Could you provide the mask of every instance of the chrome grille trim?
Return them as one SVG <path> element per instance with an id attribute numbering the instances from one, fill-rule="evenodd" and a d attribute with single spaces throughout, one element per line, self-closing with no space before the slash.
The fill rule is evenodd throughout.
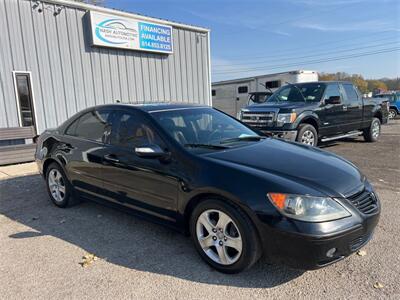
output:
<path id="1" fill-rule="evenodd" d="M 273 112 L 243 112 L 242 115 L 242 122 L 243 122 L 251 126 L 268 126 L 273 124 L 275 113 Z"/>

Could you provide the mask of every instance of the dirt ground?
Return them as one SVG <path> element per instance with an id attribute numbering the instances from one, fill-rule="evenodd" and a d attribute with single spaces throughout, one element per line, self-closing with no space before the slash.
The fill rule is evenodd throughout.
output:
<path id="1" fill-rule="evenodd" d="M 30 165 L 12 167 L 8 169 L 0 168 L 0 299 L 45 298 L 153 298 L 166 299 L 227 298 L 235 299 L 262 298 L 344 298 L 348 299 L 373 298 L 383 298 L 400 299 L 400 119 L 383 127 L 383 135 L 378 143 L 368 144 L 360 138 L 342 140 L 322 145 L 322 149 L 342 155 L 357 165 L 367 176 L 375 187 L 382 202 L 382 215 L 374 236 L 365 248 L 366 256 L 354 255 L 338 263 L 320 270 L 303 272 L 279 265 L 271 265 L 263 259 L 251 270 L 235 275 L 224 275 L 213 270 L 200 260 L 189 238 L 158 225 L 150 223 L 121 212 L 89 202 L 67 209 L 59 209 L 50 203 L 43 180 Z M 82 267 L 83 256 L 90 252 L 99 258 L 87 257 L 87 267 Z"/>

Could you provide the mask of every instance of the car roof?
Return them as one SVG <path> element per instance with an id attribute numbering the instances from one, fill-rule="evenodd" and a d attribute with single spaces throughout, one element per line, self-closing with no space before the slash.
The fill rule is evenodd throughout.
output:
<path id="1" fill-rule="evenodd" d="M 174 110 L 186 109 L 201 108 L 212 108 L 211 106 L 203 105 L 193 103 L 177 103 L 171 102 L 169 103 L 165 102 L 154 102 L 150 103 L 139 103 L 135 104 L 127 103 L 119 103 L 98 105 L 86 108 L 78 112 L 74 115 L 69 118 L 63 123 L 58 127 L 62 132 L 71 124 L 76 120 L 86 113 L 94 110 L 103 109 L 120 109 L 122 108 L 139 110 L 147 113 L 163 111 Z"/>
<path id="2" fill-rule="evenodd" d="M 292 83 L 297 85 L 308 84 L 322 84 L 320 83 L 325 84 L 336 84 L 340 83 L 345 84 L 352 84 L 352 82 L 348 81 L 309 81 L 311 82 L 306 82 L 294 83 Z"/>

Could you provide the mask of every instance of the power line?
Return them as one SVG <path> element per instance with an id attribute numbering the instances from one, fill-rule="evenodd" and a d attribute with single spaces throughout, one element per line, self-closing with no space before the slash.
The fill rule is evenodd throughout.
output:
<path id="1" fill-rule="evenodd" d="M 269 69 L 278 69 L 278 68 L 294 66 L 301 65 L 326 62 L 340 60 L 350 58 L 357 58 L 359 57 L 372 55 L 381 53 L 394 52 L 400 50 L 400 47 L 395 47 L 397 48 L 392 48 L 382 49 L 378 51 L 358 53 L 336 57 L 334 57 L 323 59 L 304 61 L 287 64 L 277 65 L 267 65 L 259 67 L 243 69 L 237 69 L 229 71 L 213 72 L 216 74 L 225 74 L 232 73 L 247 72 L 256 70 L 260 70 L 268 68 Z"/>
<path id="2" fill-rule="evenodd" d="M 256 68 L 238 69 L 229 71 L 213 72 L 214 75 L 229 74 L 240 73 L 260 70 L 269 69 L 269 70 L 278 69 L 286 67 L 293 67 L 303 65 L 307 65 L 317 63 L 323 63 L 333 61 L 344 60 L 348 59 L 374 55 L 384 53 L 395 52 L 400 50 L 400 47 L 395 47 L 393 48 L 382 49 L 378 51 L 365 52 L 354 54 L 328 58 L 324 59 L 304 61 L 300 62 L 278 65 L 269 65 L 257 67 Z"/>
<path id="3" fill-rule="evenodd" d="M 400 41 L 395 41 L 397 42 L 384 43 L 372 45 L 367 45 L 360 47 L 331 51 L 327 51 L 323 53 L 318 54 L 312 54 L 304 56 L 287 57 L 283 57 L 284 60 L 291 60 L 296 59 L 309 58 L 317 56 L 324 56 L 328 54 L 333 54 L 337 53 L 350 52 L 356 50 L 360 50 L 369 48 L 373 48 L 391 45 L 400 43 Z M 261 61 L 249 62 L 226 64 L 221 64 L 213 65 L 213 68 L 218 67 L 215 69 L 221 69 L 222 72 L 223 68 L 220 67 L 240 66 L 241 65 L 251 65 L 270 62 L 272 60 L 269 60 L 265 61 Z"/>
<path id="4" fill-rule="evenodd" d="M 394 31 L 393 29 L 389 29 L 387 30 L 366 34 L 364 35 L 357 35 L 359 36 L 344 39 L 336 40 L 331 40 L 326 42 L 310 44 L 309 47 L 312 47 L 312 49 L 321 48 L 325 48 L 326 45 L 334 44 L 336 46 L 340 43 L 348 41 L 361 40 L 359 39 L 367 38 L 378 35 L 382 35 L 388 33 L 393 33 Z M 265 53 L 261 56 L 256 56 L 259 54 L 254 53 L 252 54 L 242 55 L 230 57 L 227 59 L 232 60 L 242 60 L 247 57 L 249 59 L 265 58 Z M 281 49 L 279 50 L 280 54 L 282 54 L 297 53 L 302 50 L 307 50 L 307 48 L 304 48 L 299 47 L 295 48 Z M 359 43 L 350 43 L 350 45 L 354 45 Z M 392 38 L 398 38 L 398 35 L 396 35 Z"/>
<path id="5" fill-rule="evenodd" d="M 236 64 L 248 64 L 247 61 L 252 61 L 260 59 L 275 58 L 282 57 L 286 59 L 288 54 L 285 54 L 280 51 L 279 50 L 279 54 L 263 56 L 261 57 L 257 57 L 251 56 L 247 59 L 243 59 L 239 60 L 242 62 L 238 63 L 233 63 Z M 389 40 L 393 40 L 395 39 L 400 43 L 400 39 L 397 39 L 396 38 L 397 36 L 393 37 L 392 36 L 373 40 L 373 42 L 377 42 Z M 226 63 L 222 64 L 218 64 L 212 66 L 216 67 L 233 65 L 231 64 Z M 297 49 L 297 51 L 291 51 L 291 53 L 295 54 L 299 54 L 299 50 L 307 50 L 307 48 L 303 49 Z M 355 45 L 360 45 L 360 41 L 356 43 L 352 43 L 348 45 L 344 46 L 345 47 Z M 369 42 L 367 43 L 362 44 L 366 46 L 366 47 L 370 45 Z M 321 51 L 325 51 L 325 49 L 318 49 L 317 53 Z M 332 49 L 330 46 L 327 50 Z M 307 51 L 307 54 L 311 52 Z M 337 45 L 335 45 L 336 47 L 337 49 Z M 315 49 L 317 48 L 313 48 L 311 49 Z"/>

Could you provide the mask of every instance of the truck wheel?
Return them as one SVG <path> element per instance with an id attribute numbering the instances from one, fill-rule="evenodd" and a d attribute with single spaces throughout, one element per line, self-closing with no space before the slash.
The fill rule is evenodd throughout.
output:
<path id="1" fill-rule="evenodd" d="M 381 123 L 379 119 L 374 117 L 369 128 L 363 130 L 363 134 L 365 141 L 370 142 L 376 142 L 378 139 L 380 135 L 381 129 Z"/>
<path id="2" fill-rule="evenodd" d="M 296 141 L 301 143 L 304 144 L 312 146 L 317 146 L 318 142 L 318 134 L 316 130 L 313 125 L 307 124 L 300 124 Z"/>
<path id="3" fill-rule="evenodd" d="M 390 119 L 395 119 L 397 115 L 397 111 L 394 109 L 390 109 L 389 112 L 389 116 L 388 114 L 389 118 Z"/>

